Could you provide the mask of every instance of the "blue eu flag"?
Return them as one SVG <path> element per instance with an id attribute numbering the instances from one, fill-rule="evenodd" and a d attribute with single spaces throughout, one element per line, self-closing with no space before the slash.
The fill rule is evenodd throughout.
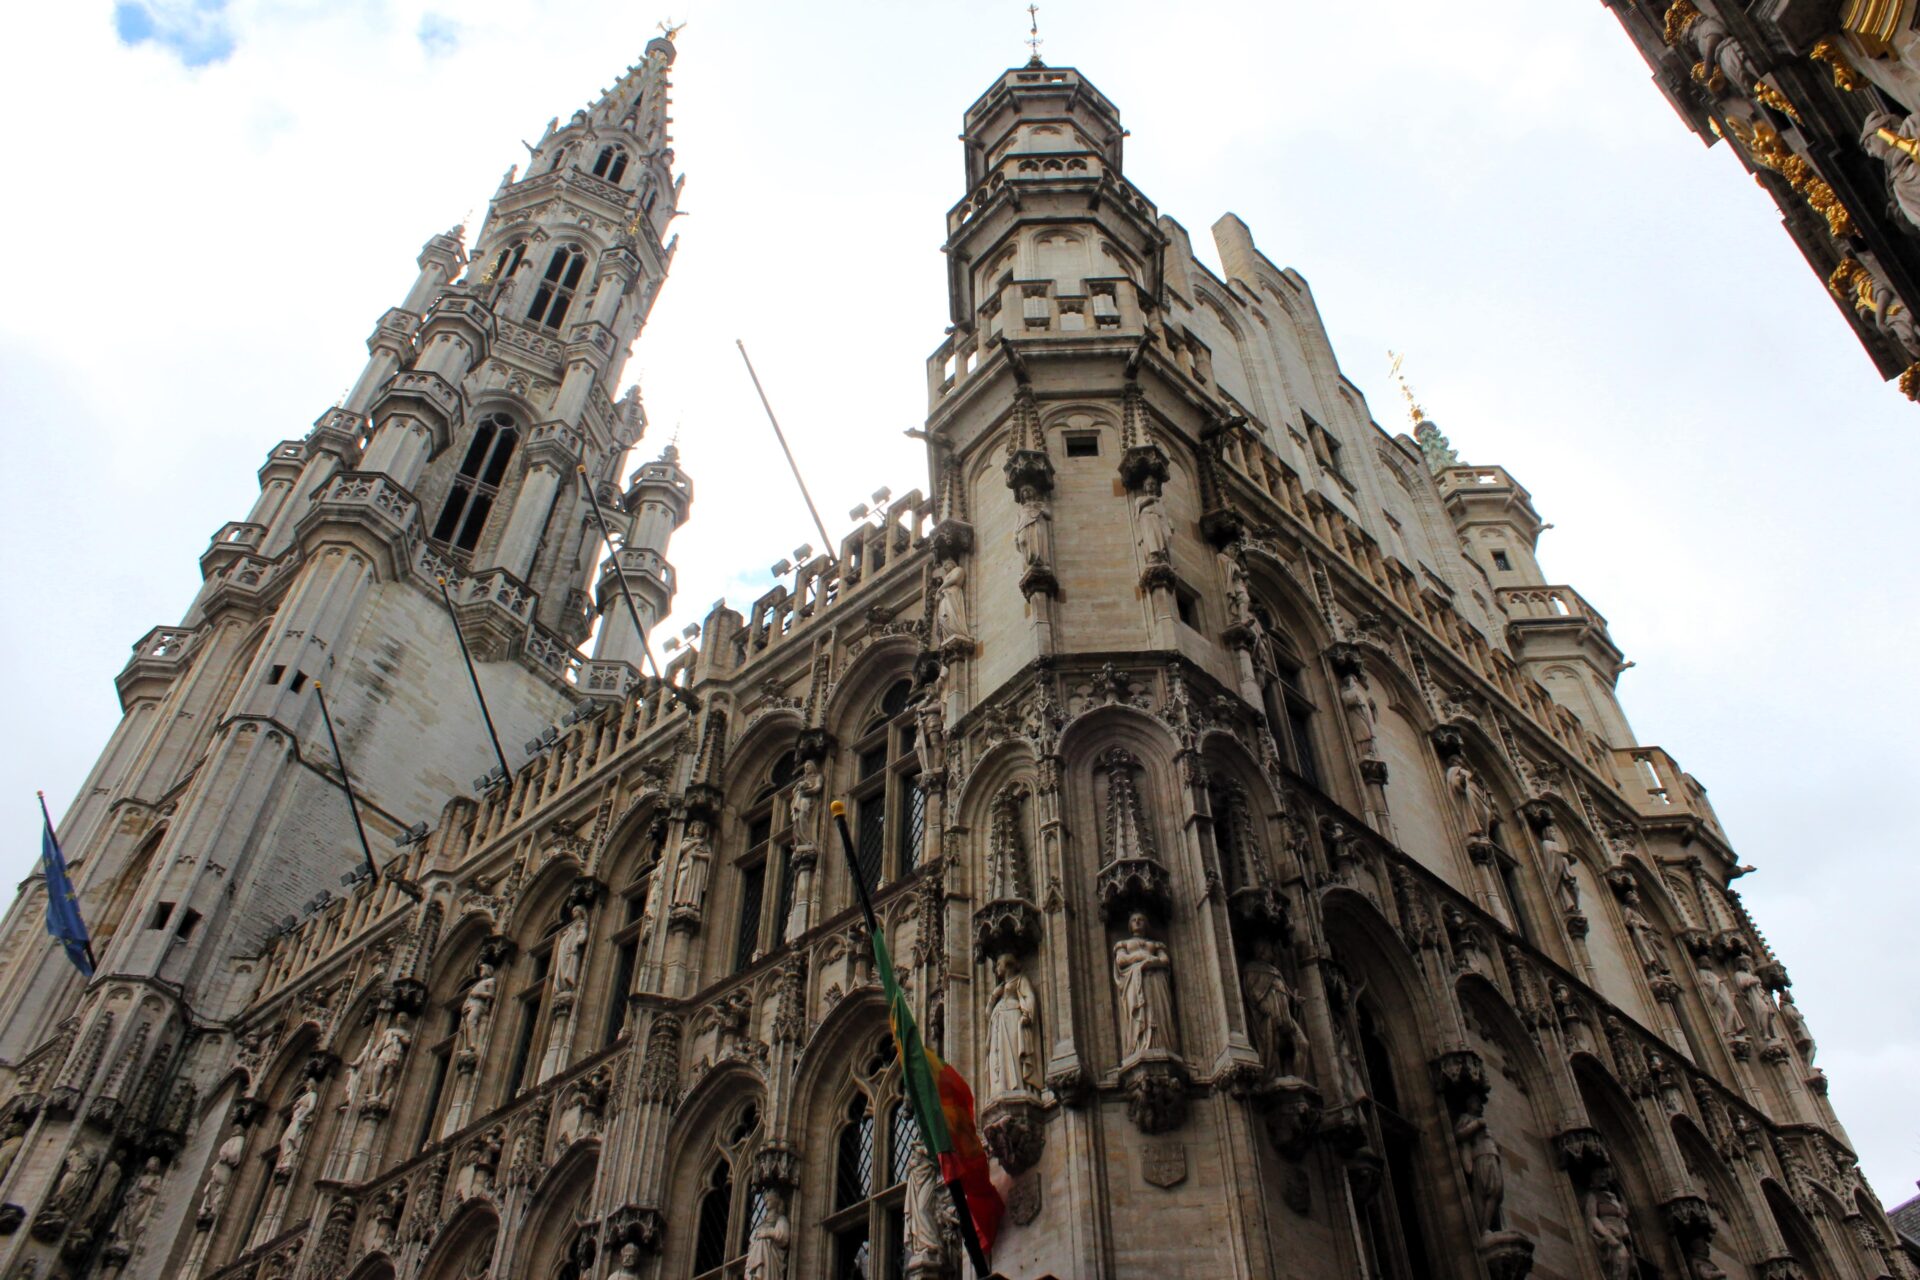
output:
<path id="1" fill-rule="evenodd" d="M 78 900 L 67 869 L 65 860 L 44 802 L 44 793 L 38 793 L 43 816 L 43 857 L 47 895 L 46 921 L 49 934 L 63 945 L 69 959 L 87 978 L 93 976 L 95 964 L 89 937 L 80 913 Z"/>

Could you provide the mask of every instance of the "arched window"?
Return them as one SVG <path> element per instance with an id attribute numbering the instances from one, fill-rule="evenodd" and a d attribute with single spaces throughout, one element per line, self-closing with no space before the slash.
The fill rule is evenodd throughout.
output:
<path id="1" fill-rule="evenodd" d="M 667 829 L 663 821 L 648 831 L 646 838 L 648 851 L 641 866 L 608 909 L 605 917 L 614 928 L 610 940 L 615 956 L 603 1028 L 602 1045 L 608 1047 L 615 1043 L 625 1026 L 628 1014 L 628 999 L 637 962 L 647 894 L 653 877 L 659 873 L 660 853 Z"/>
<path id="2" fill-rule="evenodd" d="M 1488 824 L 1488 839 L 1493 847 L 1493 861 L 1508 918 L 1517 932 L 1530 941 L 1535 937 L 1527 912 L 1519 878 L 1519 865 L 1516 855 L 1508 846 L 1507 828 L 1502 820 L 1496 816 Z"/>
<path id="3" fill-rule="evenodd" d="M 757 1190 L 750 1195 L 733 1179 L 733 1167 L 749 1165 L 759 1123 L 757 1106 L 749 1104 L 743 1107 L 718 1144 L 722 1151 L 706 1178 L 695 1211 L 692 1274 L 696 1280 L 720 1280 L 740 1274 L 734 1266 L 744 1257 L 751 1231 L 765 1211 L 763 1194 Z"/>
<path id="4" fill-rule="evenodd" d="M 555 152 L 553 160 L 549 168 L 549 172 L 557 172 L 564 167 L 568 160 L 571 150 L 571 145 L 564 145 Z"/>
<path id="5" fill-rule="evenodd" d="M 485 278 L 489 282 L 497 286 L 504 285 L 525 257 L 525 244 L 522 240 L 504 248 L 496 256 L 494 262 L 487 272 Z"/>
<path id="6" fill-rule="evenodd" d="M 563 245 L 555 249 L 528 310 L 528 322 L 557 330 L 566 317 L 583 274 L 586 259 L 583 251 L 576 246 Z"/>
<path id="7" fill-rule="evenodd" d="M 736 970 L 751 964 L 756 956 L 781 945 L 792 904 L 793 876 L 790 819 L 791 786 L 800 774 L 793 751 L 786 753 L 775 764 L 745 817 L 746 847 L 738 861 L 740 892 L 733 961 Z M 770 896 L 767 890 L 771 883 L 775 890 Z"/>
<path id="8" fill-rule="evenodd" d="M 882 1038 L 867 1063 L 865 1079 L 856 1076 L 855 1092 L 843 1111 L 834 1144 L 833 1194 L 831 1208 L 823 1223 L 830 1239 L 830 1277 L 894 1277 L 902 1274 L 905 1262 L 904 1183 L 917 1129 L 909 1108 L 898 1094 L 897 1073 L 890 1067 L 895 1055 L 890 1038 Z M 885 1116 L 885 1125 L 876 1125 L 876 1112 Z"/>
<path id="9" fill-rule="evenodd" d="M 618 184 L 623 177 L 627 167 L 627 155 L 623 148 L 609 146 L 602 149 L 596 159 L 592 169 L 593 176 L 604 178 L 611 183 Z"/>
<path id="10" fill-rule="evenodd" d="M 550 1022 L 547 1007 L 556 936 L 566 924 L 568 907 L 563 904 L 558 914 L 544 929 L 539 940 L 527 948 L 515 968 L 524 978 L 514 998 L 517 1021 L 515 1025 L 513 1047 L 501 1101 L 511 1100 L 530 1084 L 538 1081 L 539 1055 L 544 1052 L 544 1031 Z"/>
<path id="11" fill-rule="evenodd" d="M 1306 667 L 1282 632 L 1275 627 L 1271 614 L 1257 602 L 1251 608 L 1263 628 L 1265 638 L 1260 659 L 1265 708 L 1272 734 L 1286 764 L 1311 786 L 1321 787 L 1311 724 L 1315 708 L 1307 692 L 1303 674 Z"/>
<path id="12" fill-rule="evenodd" d="M 1372 1258 L 1371 1274 L 1396 1280 L 1417 1280 L 1434 1274 L 1419 1218 L 1417 1172 L 1419 1129 L 1403 1113 L 1393 1071 L 1391 1047 L 1369 1004 L 1362 1001 L 1354 1012 L 1360 1052 L 1360 1070 L 1371 1102 L 1372 1142 L 1382 1164 L 1377 1187 L 1354 1197 L 1361 1206 L 1365 1241 Z"/>
<path id="13" fill-rule="evenodd" d="M 476 429 L 458 473 L 446 499 L 432 535 L 434 540 L 469 553 L 476 547 L 517 444 L 518 433 L 511 419 L 497 413 L 484 417 Z"/>
<path id="14" fill-rule="evenodd" d="M 882 696 L 853 747 L 854 777 L 851 792 L 855 809 L 856 854 L 869 889 L 912 872 L 918 861 L 925 832 L 926 800 L 921 784 L 913 714 L 910 706 L 911 682 L 905 679 L 895 682 Z"/>

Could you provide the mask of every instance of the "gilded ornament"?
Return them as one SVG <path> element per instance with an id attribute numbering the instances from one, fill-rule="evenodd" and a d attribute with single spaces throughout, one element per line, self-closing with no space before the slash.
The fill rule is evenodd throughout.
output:
<path id="1" fill-rule="evenodd" d="M 1812 60 L 1830 65 L 1834 86 L 1844 91 L 1851 92 L 1858 88 L 1861 81 L 1859 74 L 1843 51 L 1832 38 L 1824 38 L 1815 44 L 1809 55 Z"/>
<path id="2" fill-rule="evenodd" d="M 1675 46 L 1695 21 L 1702 16 L 1698 8 L 1688 0 L 1676 0 L 1666 12 L 1663 35 L 1665 43 L 1670 47 Z"/>
<path id="3" fill-rule="evenodd" d="M 1898 386 L 1901 392 L 1911 400 L 1920 401 L 1920 362 L 1912 363 L 1903 371 L 1898 380 Z"/>
<path id="4" fill-rule="evenodd" d="M 1750 126 L 1729 115 L 1724 121 L 1726 132 L 1737 141 L 1755 166 L 1781 174 L 1812 208 L 1826 219 L 1830 234 L 1837 239 L 1854 235 L 1855 229 L 1850 214 L 1829 185 L 1817 175 L 1809 163 L 1790 149 L 1775 129 L 1764 121 L 1755 119 Z"/>
<path id="5" fill-rule="evenodd" d="M 1692 70 L 1692 78 L 1711 94 L 1717 96 L 1725 92 L 1727 83 L 1724 73 L 1716 68 L 1711 68 L 1705 61 L 1694 63 Z"/>
<path id="6" fill-rule="evenodd" d="M 1877 128 L 1874 133 L 1889 146 L 1904 153 L 1911 158 L 1920 160 L 1920 140 L 1902 135 L 1885 128 Z"/>
<path id="7" fill-rule="evenodd" d="M 1804 123 L 1796 107 L 1780 90 L 1763 82 L 1758 82 L 1752 87 L 1755 100 L 1766 106 L 1782 112 L 1796 124 Z"/>

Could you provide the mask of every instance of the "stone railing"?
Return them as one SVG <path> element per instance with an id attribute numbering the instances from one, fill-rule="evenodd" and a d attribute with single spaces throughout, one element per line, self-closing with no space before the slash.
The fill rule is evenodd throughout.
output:
<path id="1" fill-rule="evenodd" d="M 263 948 L 254 1003 L 265 1001 L 353 945 L 364 936 L 408 911 L 414 900 L 384 874 L 375 880 L 359 882 L 350 893 L 330 900 L 326 905 L 300 919 L 291 929 L 270 939 Z"/>
<path id="2" fill-rule="evenodd" d="M 1497 588 L 1495 593 L 1498 606 L 1513 620 L 1585 621 L 1605 631 L 1607 624 L 1605 618 L 1571 587 L 1564 585 L 1509 587 Z"/>
<path id="3" fill-rule="evenodd" d="M 1689 816 L 1699 820 L 1724 840 L 1724 833 L 1703 787 L 1680 767 L 1668 753 L 1656 746 L 1615 749 L 1623 784 L 1622 793 L 1641 815 L 1651 817 Z"/>

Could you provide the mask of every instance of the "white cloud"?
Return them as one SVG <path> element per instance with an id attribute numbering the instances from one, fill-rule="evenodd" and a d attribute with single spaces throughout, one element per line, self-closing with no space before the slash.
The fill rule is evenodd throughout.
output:
<path id="1" fill-rule="evenodd" d="M 1420 394 L 1468 459 L 1508 465 L 1554 522 L 1542 558 L 1606 614 L 1637 667 L 1622 685 L 1639 730 L 1701 776 L 1755 875 L 1740 882 L 1822 1041 L 1839 1107 L 1883 1195 L 1898 1200 L 1920 1170 L 1920 1009 L 1883 994 L 1902 964 L 1912 881 L 1904 793 L 1920 770 L 1920 699 L 1902 650 L 1920 627 L 1909 482 L 1920 456 L 1920 414 L 1882 385 L 1750 177 L 1685 132 L 1604 6 L 1538 6 L 1518 25 L 1507 11 L 1396 0 L 1369 11 L 1361 43 L 1350 8 L 1186 6 L 1063 2 L 1041 13 L 1049 59 L 1081 67 L 1124 112 L 1129 176 L 1197 236 L 1228 208 L 1246 217 L 1267 254 L 1310 278 L 1341 355 L 1385 422 L 1396 412 L 1383 351 L 1405 349 Z M 477 208 L 549 117 L 571 112 L 641 52 L 653 22 L 614 0 L 187 4 L 141 0 L 154 34 L 133 44 L 100 0 L 24 11 L 0 59 L 0 114 L 16 141 L 14 198 L 0 207 L 9 288 L 0 315 L 0 409 L 12 455 L 0 475 L 0 536 L 15 553 L 0 638 L 11 739 L 0 751 L 0 793 L 16 802 L 10 871 L 24 875 L 34 854 L 32 788 L 64 806 L 115 721 L 110 679 L 137 635 L 181 612 L 207 535 L 250 505 L 254 470 L 273 441 L 300 434 L 359 372 L 364 334 L 406 288 L 420 243 Z M 677 543 L 683 625 L 725 591 L 743 606 L 775 560 L 812 535 L 731 342 L 745 338 L 825 512 L 839 514 L 878 486 L 924 483 L 920 450 L 899 434 L 924 416 L 924 361 L 944 327 L 943 213 L 961 194 L 960 114 L 1002 67 L 1023 59 L 1024 5 L 812 7 L 694 0 L 676 71 L 675 134 L 689 182 L 675 271 L 629 371 L 645 384 L 654 452 L 677 424 L 699 500 Z"/>

